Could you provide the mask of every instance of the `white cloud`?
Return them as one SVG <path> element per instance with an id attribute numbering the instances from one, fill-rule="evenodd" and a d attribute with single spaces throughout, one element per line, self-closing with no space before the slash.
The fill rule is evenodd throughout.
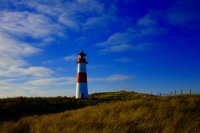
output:
<path id="1" fill-rule="evenodd" d="M 38 77 L 44 77 L 49 76 L 53 73 L 55 73 L 53 71 L 47 68 L 43 67 L 30 67 L 26 69 L 19 69 L 21 70 L 21 74 L 24 75 L 32 75 Z"/>
<path id="2" fill-rule="evenodd" d="M 104 46 L 113 45 L 117 45 L 129 43 L 131 42 L 131 40 L 135 38 L 132 33 L 126 32 L 118 32 L 114 34 L 109 37 L 106 41 L 95 44 L 95 46 L 103 47 Z"/>
<path id="3" fill-rule="evenodd" d="M 74 96 L 75 94 L 75 89 L 71 87 L 72 88 L 59 88 L 59 89 L 57 88 L 56 90 L 51 88 L 52 87 L 48 87 L 48 92 L 46 91 L 47 87 L 46 90 L 43 86 L 43 89 L 39 87 L 36 87 L 32 86 L 32 87 L 24 85 L 22 86 L 19 85 L 15 86 L 2 86 L 4 85 L 0 86 L 0 98 L 13 97 L 23 96 L 28 97 L 50 97 L 54 96 L 52 97 L 59 96 Z"/>
<path id="4" fill-rule="evenodd" d="M 73 54 L 69 56 L 65 56 L 63 59 L 66 61 L 71 61 L 72 60 L 73 61 L 77 60 L 78 56 L 74 54 Z"/>
<path id="5" fill-rule="evenodd" d="M 80 38 L 83 40 L 87 39 L 88 32 L 84 30 L 98 28 L 102 31 L 114 22 L 116 8 L 113 3 L 105 8 L 105 5 L 98 1 L 90 0 L 78 0 L 65 2 L 57 0 L 53 2 L 36 0 L 32 1 L 23 0 L 19 2 L 13 1 L 8 4 L 13 9 L 9 8 L 0 11 L 0 54 L 1 58 L 0 63 L 0 78 L 6 79 L 0 82 L 0 91 L 6 92 L 3 87 L 10 91 L 10 96 L 17 94 L 18 95 L 30 95 L 31 93 L 34 95 L 41 93 L 40 95 L 44 95 L 47 93 L 39 87 L 56 85 L 60 86 L 65 85 L 71 85 L 75 83 L 75 77 L 70 77 L 52 78 L 54 71 L 48 68 L 40 66 L 33 66 L 28 62 L 27 57 L 29 56 L 30 61 L 30 56 L 41 53 L 43 46 L 55 40 L 54 35 L 64 38 L 69 32 L 63 31 L 70 29 L 75 31 L 82 30 L 85 38 Z M 110 47 L 108 49 L 113 52 L 118 51 L 118 52 L 127 50 L 132 47 L 129 43 L 133 41 L 129 39 L 131 34 L 123 32 L 117 34 L 112 36 L 108 42 Z M 97 78 L 94 80 L 113 81 L 119 81 L 128 78 L 124 75 L 113 75 L 106 78 Z M 70 55 L 63 58 L 67 61 L 78 59 L 76 55 Z M 26 43 L 22 41 L 28 39 L 35 41 L 31 43 Z M 58 93 L 58 91 L 48 91 L 48 93 Z M 43 63 L 51 63 L 51 59 L 49 61 Z M 63 69 L 59 67 L 58 71 Z M 131 36 L 133 38 L 136 36 Z"/>
<path id="6" fill-rule="evenodd" d="M 1 55 L 0 64 L 0 68 L 1 70 L 5 70 L 10 67 L 13 66 L 19 67 L 20 66 L 26 66 L 29 64 L 27 62 L 20 58 L 16 59 L 10 57 L 2 56 Z"/>
<path id="7" fill-rule="evenodd" d="M 114 46 L 110 46 L 104 49 L 97 51 L 101 54 L 109 52 L 122 52 L 133 48 L 131 46 L 126 44 L 121 44 L 123 45 Z"/>
<path id="8" fill-rule="evenodd" d="M 101 54 L 103 54 L 111 52 L 122 52 L 130 50 L 131 51 L 139 51 L 143 50 L 148 47 L 149 43 L 144 42 L 143 38 L 148 35 L 152 34 L 156 31 L 152 31 L 154 29 L 153 27 L 151 31 L 151 28 L 152 27 L 144 28 L 143 27 L 138 29 L 129 28 L 126 30 L 122 32 L 119 32 L 115 33 L 109 37 L 108 38 L 106 41 L 101 42 L 94 44 L 94 46 L 101 47 L 103 47 L 104 48 L 98 51 Z"/>
<path id="9" fill-rule="evenodd" d="M 15 77 L 14 78 L 2 79 L 0 81 L 0 98 L 8 97 L 25 96 L 27 97 L 32 96 L 30 97 L 40 96 L 44 97 L 45 96 L 69 96 L 74 96 L 75 94 L 75 81 L 76 83 L 75 77 L 69 77 L 51 78 L 46 78 L 34 77 L 36 78 L 30 77 L 23 77 L 25 78 L 19 77 L 21 78 Z M 67 84 L 67 88 L 66 86 Z"/>
<path id="10" fill-rule="evenodd" d="M 136 34 L 134 37 L 134 33 L 128 32 L 129 31 L 125 32 L 119 32 L 114 34 L 109 37 L 106 41 L 95 44 L 94 46 L 102 47 L 106 47 L 104 48 L 103 49 L 98 51 L 100 54 L 111 52 L 121 52 L 131 49 L 132 47 L 131 45 L 136 36 Z"/>
<path id="11" fill-rule="evenodd" d="M 151 19 L 152 15 L 148 14 L 147 15 L 143 17 L 138 20 L 137 25 L 138 26 L 148 27 L 157 26 L 157 23 L 155 19 L 152 18 Z"/>
<path id="12" fill-rule="evenodd" d="M 52 34 L 56 34 L 57 32 L 61 30 L 61 27 L 53 22 L 52 20 L 41 14 L 37 14 L 26 12 L 28 11 L 22 12 L 17 12 L 1 11 L 0 14 L 0 21 L 1 25 L 0 26 L 0 30 L 6 33 L 9 33 L 15 36 L 29 36 L 35 38 L 40 38 L 47 37 Z"/>
<path id="13" fill-rule="evenodd" d="M 62 9 L 59 8 L 55 6 L 52 8 L 51 6 L 43 5 L 38 3 L 38 4 L 35 5 L 38 12 L 46 14 L 53 16 L 59 15 L 57 14 L 63 11 L 62 10 Z"/>
<path id="14" fill-rule="evenodd" d="M 1 98 L 10 97 L 25 96 L 33 96 L 35 92 L 36 92 L 40 89 L 34 87 L 26 86 L 15 85 L 17 84 L 13 85 L 14 86 L 10 85 L 7 85 L 3 86 L 5 85 L 0 86 L 0 94 L 1 92 L 0 96 Z"/>
<path id="15" fill-rule="evenodd" d="M 104 11 L 104 5 L 97 1 L 89 0 L 84 0 L 78 1 L 80 0 L 76 0 L 74 1 L 69 1 L 65 2 L 61 1 L 54 1 L 50 3 L 48 2 L 40 1 L 24 2 L 23 5 L 27 6 L 36 10 L 38 13 L 43 14 L 47 16 L 50 16 L 55 21 L 59 23 L 72 30 L 77 31 L 79 30 L 88 18 L 90 18 L 90 16 L 96 16 L 101 15 Z"/>
<path id="16" fill-rule="evenodd" d="M 51 60 L 48 60 L 41 63 L 45 64 L 51 64 L 55 61 Z"/>
<path id="17" fill-rule="evenodd" d="M 104 33 L 106 29 L 107 31 L 108 26 L 109 26 L 115 21 L 114 17 L 112 17 L 108 15 L 105 15 L 104 13 L 104 15 L 92 17 L 88 18 L 86 22 L 85 22 L 83 26 L 83 30 L 93 30 L 97 28 L 98 28 L 99 31 L 104 31 Z"/>
<path id="18" fill-rule="evenodd" d="M 138 44 L 134 46 L 129 45 L 125 44 L 123 44 L 115 46 L 109 46 L 103 49 L 98 51 L 100 55 L 101 54 L 104 54 L 110 52 L 122 52 L 130 50 L 131 52 L 131 50 L 134 51 L 140 51 L 146 48 L 148 45 L 147 43 L 140 43 L 142 44 Z"/>
<path id="19" fill-rule="evenodd" d="M 84 0 L 64 1 L 66 2 L 60 1 L 53 1 L 51 2 L 35 0 L 33 1 L 25 1 L 18 2 L 12 2 L 13 6 L 19 8 L 13 8 L 14 12 L 8 11 L 2 11 L 0 17 L 1 15 L 0 23 L 3 24 L 2 29 L 16 35 L 20 36 L 30 36 L 36 38 L 43 39 L 52 35 L 66 36 L 66 34 L 61 34 L 64 30 L 68 29 L 78 32 L 76 31 L 84 30 L 93 29 L 98 27 L 101 32 L 105 32 L 105 28 L 106 28 L 114 22 L 116 18 L 113 12 L 114 3 L 110 5 L 106 8 L 103 2 L 96 1 L 92 0 Z M 20 12 L 16 11 L 21 7 L 25 8 L 25 10 Z M 84 34 L 89 34 L 84 31 L 83 35 Z M 115 8 L 114 12 L 116 12 Z"/>
<path id="20" fill-rule="evenodd" d="M 24 43 L 20 41 L 18 41 L 7 35 L 0 32 L 0 55 L 6 57 L 4 56 L 11 57 L 27 56 L 41 52 L 41 49 L 31 46 L 30 44 Z"/>
<path id="21" fill-rule="evenodd" d="M 19 79 L 12 78 L 10 79 L 1 79 L 0 82 L 0 86 L 7 85 L 14 84 L 19 81 L 21 80 Z"/>
<path id="22" fill-rule="evenodd" d="M 140 37 L 152 36 L 159 35 L 165 32 L 166 30 L 166 28 L 159 26 L 158 22 L 156 21 L 160 21 L 159 19 L 161 18 L 158 18 L 163 16 L 160 16 L 160 14 L 154 11 L 150 11 L 150 12 L 143 17 L 141 17 L 137 22 L 137 26 L 136 24 L 137 29 L 137 33 L 138 33 Z"/>
<path id="23" fill-rule="evenodd" d="M 157 22 L 159 15 L 156 13 L 152 11 L 151 11 L 143 17 L 139 18 L 135 26 L 130 27 L 123 31 L 117 32 L 108 37 L 105 41 L 94 44 L 94 46 L 101 47 L 103 47 L 104 48 L 98 51 L 100 54 L 112 52 L 122 52 L 130 50 L 131 51 L 140 51 L 146 49 L 152 41 L 147 41 L 149 40 L 145 38 L 148 38 L 150 35 L 152 39 L 152 37 L 157 37 L 155 36 L 160 35 L 166 31 L 167 30 L 163 27 L 160 27 L 157 23 Z"/>
<path id="24" fill-rule="evenodd" d="M 79 28 L 79 24 L 77 20 L 75 19 L 70 15 L 66 13 L 64 13 L 60 15 L 58 21 L 63 24 L 69 28 L 76 30 L 80 29 Z"/>
<path id="25" fill-rule="evenodd" d="M 9 36 L 5 34 L 0 33 L 0 54 L 1 58 L 0 63 L 0 76 L 11 77 L 15 77 L 25 75 L 30 75 L 38 77 L 48 76 L 54 72 L 50 70 L 50 69 L 42 67 L 30 67 L 30 63 L 29 65 L 23 58 L 31 55 L 40 53 L 42 50 L 38 48 L 34 47 L 29 44 L 18 41 Z"/>
<path id="26" fill-rule="evenodd" d="M 26 84 L 30 84 L 36 86 L 52 85 L 64 85 L 71 84 L 75 84 L 76 80 L 76 78 L 74 77 L 60 77 L 58 78 L 47 78 L 41 79 L 31 80 L 26 83 Z"/>
<path id="27" fill-rule="evenodd" d="M 117 74 L 116 75 L 112 75 L 105 79 L 108 81 L 120 81 L 132 78 L 129 76 Z"/>
<path id="28" fill-rule="evenodd" d="M 54 78 L 51 78 L 47 79 L 41 79 L 28 81 L 27 84 L 29 84 L 37 86 L 40 86 L 43 85 L 41 86 L 46 85 L 52 85 L 56 83 L 56 81 L 57 81 L 59 80 Z"/>
<path id="29" fill-rule="evenodd" d="M 94 26 L 95 25 L 99 25 L 102 21 L 102 19 L 106 19 L 102 16 L 100 17 L 92 17 L 88 18 L 85 24 L 83 25 L 87 26 L 91 26 L 90 25 Z"/>
<path id="30" fill-rule="evenodd" d="M 41 77 L 45 77 L 50 76 L 53 72 L 53 71 L 47 68 L 43 67 L 30 67 L 26 68 L 15 66 L 11 66 L 7 68 L 0 68 L 0 76 L 11 77 L 19 77 L 28 75 L 30 76 Z"/>
<path id="31" fill-rule="evenodd" d="M 123 75 L 119 74 L 115 74 L 104 78 L 88 78 L 89 83 L 90 82 L 99 81 L 105 81 L 109 82 L 120 81 L 126 80 L 132 78 L 131 76 Z"/>

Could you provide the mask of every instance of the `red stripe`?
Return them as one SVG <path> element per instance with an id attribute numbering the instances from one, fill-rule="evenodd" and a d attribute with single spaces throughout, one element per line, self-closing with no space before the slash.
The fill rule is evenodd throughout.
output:
<path id="1" fill-rule="evenodd" d="M 88 61 L 87 63 L 85 58 L 78 58 L 78 62 L 77 60 L 76 64 L 79 63 L 84 63 L 88 64 Z"/>
<path id="2" fill-rule="evenodd" d="M 84 72 L 81 72 L 77 73 L 77 78 L 76 82 L 78 83 L 82 82 L 86 82 L 87 84 L 87 74 Z"/>

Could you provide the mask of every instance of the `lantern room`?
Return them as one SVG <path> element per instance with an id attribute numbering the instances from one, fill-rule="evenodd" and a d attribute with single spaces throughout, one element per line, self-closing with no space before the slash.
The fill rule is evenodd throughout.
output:
<path id="1" fill-rule="evenodd" d="M 83 49 L 78 55 L 78 62 L 77 60 L 76 64 L 79 63 L 83 63 L 88 64 L 88 62 L 87 62 L 85 57 L 86 55 L 83 51 Z"/>

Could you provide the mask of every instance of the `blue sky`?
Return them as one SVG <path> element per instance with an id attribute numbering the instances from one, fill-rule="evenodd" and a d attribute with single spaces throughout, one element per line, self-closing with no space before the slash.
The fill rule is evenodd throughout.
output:
<path id="1" fill-rule="evenodd" d="M 0 0 L 0 97 L 31 96 L 75 96 L 76 71 L 77 67 L 76 62 L 78 53 L 82 50 L 87 54 L 87 59 L 89 63 L 87 67 L 89 93 L 99 92 L 124 90 L 141 92 L 146 93 L 166 93 L 183 90 L 196 92 L 200 93 L 200 1 L 196 0 L 153 0 L 149 1 L 143 0 L 113 0 L 111 1 L 103 0 L 21 0 L 17 1 L 13 0 Z"/>

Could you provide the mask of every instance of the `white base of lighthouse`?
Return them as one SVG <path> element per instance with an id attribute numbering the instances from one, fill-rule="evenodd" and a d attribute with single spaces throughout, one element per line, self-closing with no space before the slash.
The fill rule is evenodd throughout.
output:
<path id="1" fill-rule="evenodd" d="M 88 99 L 88 88 L 87 83 L 86 83 L 80 82 L 82 83 L 76 83 L 76 98 L 79 99 Z"/>

